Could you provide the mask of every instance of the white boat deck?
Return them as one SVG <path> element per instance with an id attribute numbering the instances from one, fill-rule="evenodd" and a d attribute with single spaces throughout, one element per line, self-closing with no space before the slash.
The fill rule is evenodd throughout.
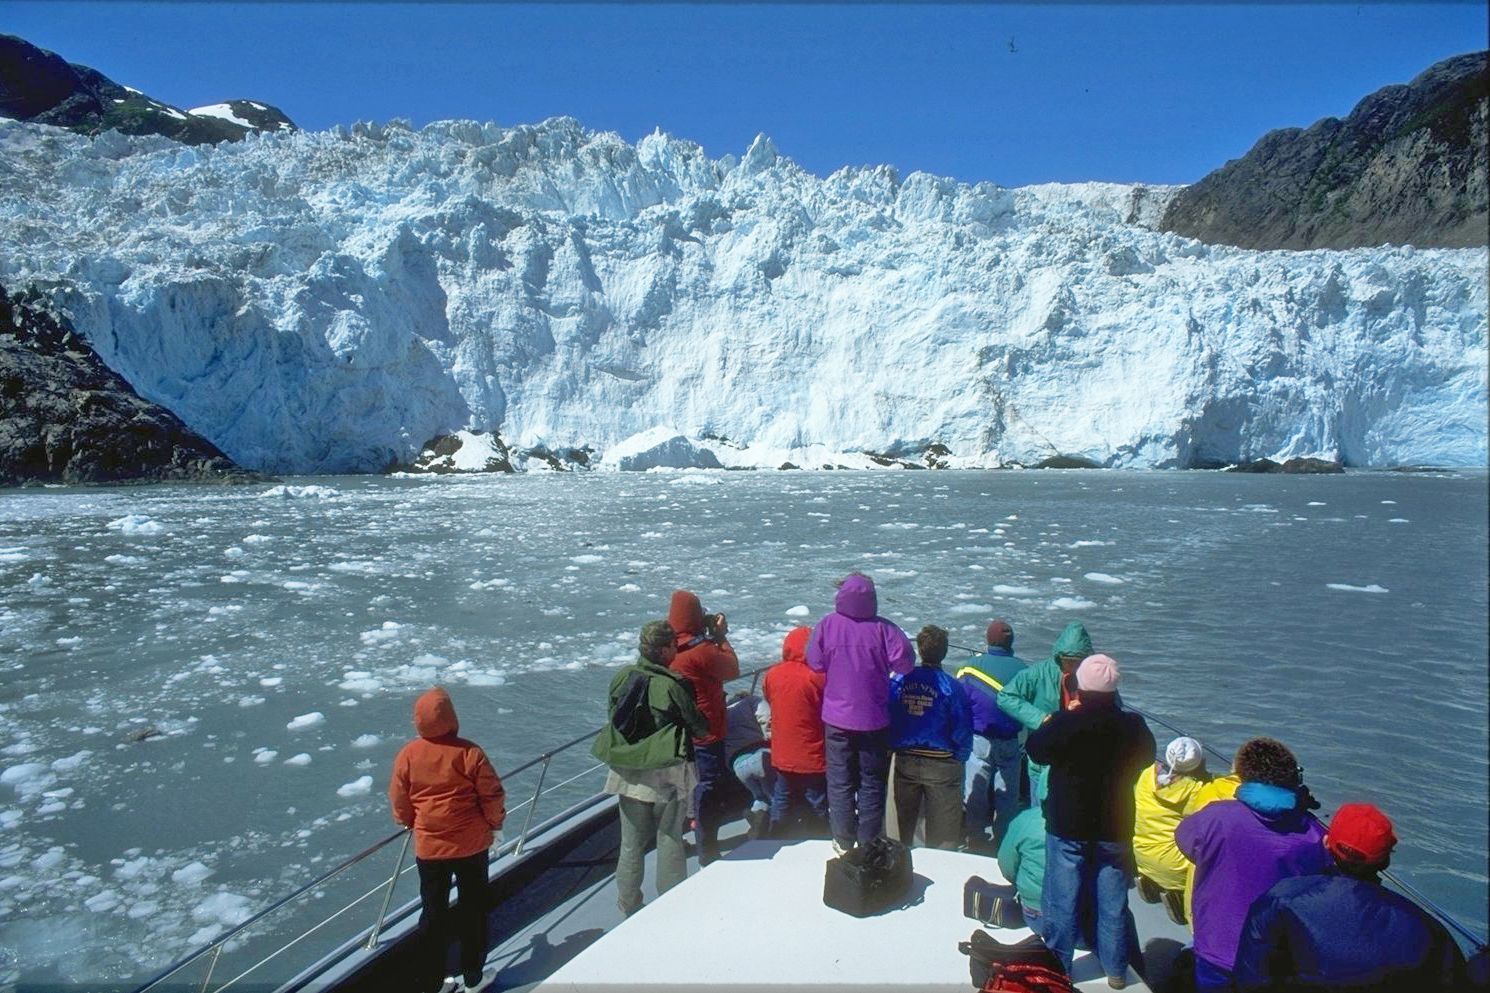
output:
<path id="1" fill-rule="evenodd" d="M 919 848 L 912 850 L 915 879 L 907 906 L 860 920 L 827 907 L 822 903 L 823 867 L 832 854 L 828 841 L 811 840 L 788 844 L 764 841 L 747 842 L 609 930 L 535 988 L 546 993 L 572 993 L 710 989 L 716 991 L 860 991 L 871 989 L 909 993 L 965 993 L 972 988 L 968 959 L 957 948 L 979 925 L 962 914 L 963 883 L 972 875 L 1002 882 L 995 860 L 976 855 Z M 1072 975 L 1081 990 L 1109 989 L 1093 952 L 1078 952 Z M 1015 942 L 1031 933 L 1022 929 L 988 929 L 1000 941 Z M 1128 990 L 1149 989 L 1130 968 Z"/>

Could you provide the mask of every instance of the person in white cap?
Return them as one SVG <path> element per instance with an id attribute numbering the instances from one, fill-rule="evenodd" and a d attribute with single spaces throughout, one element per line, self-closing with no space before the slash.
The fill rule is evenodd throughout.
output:
<path id="1" fill-rule="evenodd" d="M 1136 816 L 1133 845 L 1138 875 L 1137 884 L 1140 895 L 1149 904 L 1162 901 L 1172 920 L 1181 925 L 1187 923 L 1183 895 L 1190 864 L 1175 844 L 1174 832 L 1183 818 L 1193 811 L 1198 793 L 1211 778 L 1205 767 L 1205 756 L 1201 744 L 1192 737 L 1177 737 L 1167 745 L 1163 761 L 1154 762 L 1144 770 L 1134 788 Z"/>
<path id="2" fill-rule="evenodd" d="M 1076 704 L 1049 716 L 1026 740 L 1029 759 L 1049 766 L 1048 790 L 1042 805 L 1047 821 L 1046 862 L 1042 907 L 1045 920 L 1043 939 L 1070 973 L 1079 929 L 1078 902 L 1083 890 L 1096 893 L 1096 953 L 1111 988 L 1124 989 L 1136 934 L 1127 904 L 1135 814 L 1133 784 L 1155 757 L 1155 740 L 1141 715 L 1118 708 L 1119 665 L 1109 656 L 1098 654 L 1085 658 L 1076 669 L 1077 697 Z"/>

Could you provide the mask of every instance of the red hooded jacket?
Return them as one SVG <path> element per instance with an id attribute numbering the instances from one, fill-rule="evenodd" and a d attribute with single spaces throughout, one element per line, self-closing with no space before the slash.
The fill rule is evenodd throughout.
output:
<path id="1" fill-rule="evenodd" d="M 458 722 L 451 698 L 443 688 L 432 689 L 420 696 L 414 705 L 414 726 L 420 737 L 406 744 L 396 756 L 388 792 L 394 820 L 413 829 L 416 858 L 427 859 L 452 859 L 473 855 L 490 847 L 494 830 L 501 828 L 505 817 L 503 786 L 483 750 L 473 742 L 457 737 Z"/>
<path id="2" fill-rule="evenodd" d="M 698 708 L 708 720 L 709 734 L 695 737 L 695 745 L 708 745 L 724 740 L 727 724 L 723 683 L 740 675 L 738 657 L 727 641 L 713 642 L 702 639 L 705 616 L 697 595 L 684 590 L 676 590 L 672 596 L 668 619 L 677 636 L 677 655 L 669 668 L 688 679 L 693 687 Z"/>
<path id="3" fill-rule="evenodd" d="M 803 625 L 788 633 L 783 643 L 782 661 L 765 672 L 762 692 L 771 709 L 771 764 L 776 770 L 802 774 L 820 774 L 825 772 L 824 725 L 821 712 L 826 676 L 809 668 L 806 663 L 806 651 L 812 629 Z"/>

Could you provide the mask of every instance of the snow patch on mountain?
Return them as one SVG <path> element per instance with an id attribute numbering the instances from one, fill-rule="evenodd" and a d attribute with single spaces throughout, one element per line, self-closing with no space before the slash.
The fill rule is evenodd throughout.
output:
<path id="1" fill-rule="evenodd" d="M 24 123 L 1 128 L 0 282 L 44 287 L 115 370 L 244 465 L 277 472 L 371 471 L 411 462 L 431 440 L 461 432 L 498 437 L 511 452 L 593 451 L 602 466 L 1033 464 L 1057 452 L 1112 466 L 1172 467 L 1313 456 L 1359 465 L 1486 463 L 1486 253 L 1483 249 L 1256 252 L 1208 245 L 1148 229 L 1173 189 L 1099 183 L 1010 189 L 876 167 L 808 175 L 761 135 L 741 158 L 710 159 L 698 145 L 656 132 L 634 145 L 563 118 L 511 129 L 465 121 L 254 135 L 239 143 L 185 147 L 158 137 L 82 136 Z"/>

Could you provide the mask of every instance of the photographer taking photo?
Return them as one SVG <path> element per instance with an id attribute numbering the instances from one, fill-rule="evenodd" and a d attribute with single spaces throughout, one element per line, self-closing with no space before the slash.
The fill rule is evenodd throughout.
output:
<path id="1" fill-rule="evenodd" d="M 727 724 L 723 683 L 740 675 L 738 657 L 727 641 L 728 623 L 724 613 L 706 615 L 697 596 L 687 590 L 676 590 L 672 595 L 668 620 L 676 634 L 677 654 L 669 667 L 692 685 L 697 705 L 708 721 L 708 732 L 694 738 L 698 783 L 694 793 L 695 841 L 701 866 L 718 858 L 718 830 L 722 815 L 723 792 L 728 776 L 725 749 Z"/>

